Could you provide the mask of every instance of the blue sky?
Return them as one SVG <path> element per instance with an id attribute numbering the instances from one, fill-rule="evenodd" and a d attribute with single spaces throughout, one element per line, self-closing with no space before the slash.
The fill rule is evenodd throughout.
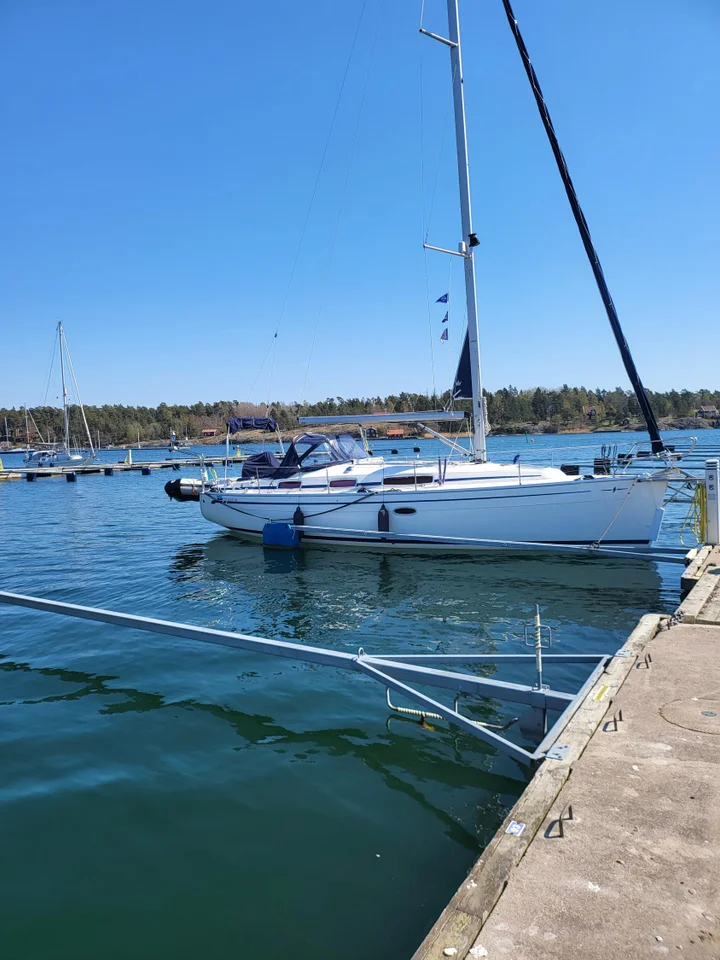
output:
<path id="1" fill-rule="evenodd" d="M 0 208 L 0 315 L 3 354 L 0 405 L 42 402 L 56 318 L 64 320 L 85 402 L 151 403 L 222 399 L 314 399 L 428 389 L 439 387 L 449 386 L 464 321 L 458 260 L 427 254 L 431 330 L 429 334 L 422 232 L 429 219 L 430 243 L 454 248 L 459 235 L 447 50 L 417 34 L 419 2 L 376 0 L 361 0 L 264 3 L 114 0 L 5 0 L 0 9 Z M 720 69 L 716 54 L 720 28 L 718 0 L 586 0 L 515 0 L 515 10 L 540 79 L 641 375 L 650 388 L 718 386 L 720 163 Z M 499 0 L 461 0 L 478 272 L 484 376 L 486 387 L 627 384 Z M 358 21 L 357 40 L 303 243 L 297 247 Z M 450 343 L 440 344 L 442 308 L 432 302 L 452 285 Z M 425 0 L 425 26 L 446 31 L 443 0 Z M 297 264 L 275 347 L 271 347 L 296 254 Z M 420 61 L 422 49 L 424 128 L 420 150 Z"/>

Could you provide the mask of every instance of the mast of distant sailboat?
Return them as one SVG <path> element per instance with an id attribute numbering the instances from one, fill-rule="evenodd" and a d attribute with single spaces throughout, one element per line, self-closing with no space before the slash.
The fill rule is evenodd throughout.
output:
<path id="1" fill-rule="evenodd" d="M 64 356 L 63 333 L 62 323 L 58 320 L 58 331 L 60 360 L 62 387 L 63 411 L 63 420 L 64 448 L 66 453 L 70 454 L 69 416 L 67 399 L 68 395 L 65 378 Z"/>
<path id="2" fill-rule="evenodd" d="M 65 371 L 65 360 L 67 360 L 68 371 L 73 382 L 76 400 L 81 412 L 91 456 L 96 455 L 89 427 L 83 405 L 80 396 L 78 384 L 63 327 L 62 322 L 58 321 L 58 333 L 61 370 L 63 405 L 64 449 L 69 456 L 70 450 L 70 434 L 68 400 Z"/>

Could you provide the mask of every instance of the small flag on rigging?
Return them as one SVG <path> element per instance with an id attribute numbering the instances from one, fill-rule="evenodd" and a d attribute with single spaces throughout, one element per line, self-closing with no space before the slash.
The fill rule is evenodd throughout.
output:
<path id="1" fill-rule="evenodd" d="M 436 300 L 436 303 L 448 303 L 449 294 L 447 292 Z"/>
<path id="2" fill-rule="evenodd" d="M 446 313 L 442 321 L 442 323 L 446 323 L 448 322 L 448 318 L 449 312 L 446 312 Z"/>
<path id="3" fill-rule="evenodd" d="M 448 341 L 448 329 L 446 328 L 442 333 L 440 339 L 442 341 Z"/>

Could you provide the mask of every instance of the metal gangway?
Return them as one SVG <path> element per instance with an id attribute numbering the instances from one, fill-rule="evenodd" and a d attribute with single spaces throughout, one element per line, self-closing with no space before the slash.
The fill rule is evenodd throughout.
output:
<path id="1" fill-rule="evenodd" d="M 605 654 L 549 654 L 545 652 L 553 639 L 549 626 L 541 623 L 539 607 L 536 608 L 534 626 L 526 629 L 524 640 L 534 651 L 526 654 L 425 654 L 367 653 L 361 648 L 355 653 L 260 637 L 7 592 L 0 592 L 0 602 L 8 605 L 203 643 L 215 644 L 240 650 L 358 672 L 386 687 L 387 706 L 394 713 L 413 717 L 422 722 L 427 718 L 446 721 L 523 764 L 531 766 L 545 759 L 562 759 L 564 751 L 557 741 L 568 722 L 613 657 Z M 526 709 L 502 725 L 477 721 L 460 711 L 461 696 L 487 698 Z M 576 693 L 554 689 L 544 683 L 543 670 L 548 664 L 583 664 L 590 668 L 589 676 Z M 481 676 L 457 668 L 487 665 L 534 664 L 536 676 L 535 684 L 523 684 Z M 419 686 L 435 688 L 452 696 L 452 705 L 418 690 Z M 391 690 L 417 704 L 418 708 L 396 706 L 390 699 Z M 535 744 L 534 748 L 514 742 L 505 734 L 512 727 L 519 732 L 520 738 Z M 548 720 L 550 712 L 558 715 L 553 723 Z"/>

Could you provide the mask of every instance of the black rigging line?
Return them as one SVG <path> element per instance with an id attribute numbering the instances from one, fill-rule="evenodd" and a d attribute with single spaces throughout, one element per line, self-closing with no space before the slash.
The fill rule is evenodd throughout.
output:
<path id="1" fill-rule="evenodd" d="M 648 429 L 654 453 L 660 453 L 665 449 L 660 434 L 659 427 L 626 340 L 596 251 L 591 238 L 588 225 L 579 203 L 565 159 L 561 149 L 536 75 L 509 0 L 501 0 L 529 81 L 576 222 L 613 332 L 628 376 L 632 385 Z"/>

